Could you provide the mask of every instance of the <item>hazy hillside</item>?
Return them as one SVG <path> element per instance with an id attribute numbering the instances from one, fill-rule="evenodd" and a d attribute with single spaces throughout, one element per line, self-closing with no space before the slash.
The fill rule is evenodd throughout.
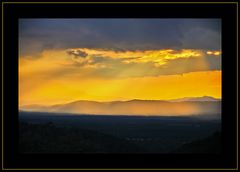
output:
<path id="1" fill-rule="evenodd" d="M 20 151 L 27 153 L 115 153 L 113 152 L 120 153 L 171 153 L 175 151 L 179 152 L 183 151 L 192 153 L 201 152 L 201 153 L 212 152 L 213 145 L 211 139 L 200 143 L 199 140 L 203 140 L 217 131 L 221 131 L 221 120 L 206 120 L 193 117 L 157 117 L 133 116 L 81 115 L 35 112 L 19 112 L 19 131 Z M 186 146 L 185 145 L 193 142 L 194 140 L 197 144 Z M 220 145 L 221 141 L 214 139 L 216 140 L 215 145 Z"/>
<path id="2" fill-rule="evenodd" d="M 132 152 L 137 153 L 144 150 L 142 149 L 140 150 L 136 145 L 125 140 L 121 139 L 105 134 L 96 131 L 81 129 L 74 127 L 56 127 L 53 123 L 41 124 L 36 124 L 20 123 L 19 134 L 19 144 L 20 152 L 25 153 L 130 153 Z"/>
<path id="3" fill-rule="evenodd" d="M 167 116 L 190 115 L 200 115 L 212 117 L 217 117 L 211 114 L 218 114 L 217 118 L 221 112 L 221 101 L 189 101 L 173 102 L 157 100 L 141 100 L 119 101 L 107 102 L 85 101 L 81 100 L 79 101 L 71 102 L 71 103 L 48 106 L 33 105 L 23 106 L 19 110 L 30 111 L 52 112 L 67 113 L 88 114 L 111 115 L 152 115 Z"/>
<path id="4" fill-rule="evenodd" d="M 221 151 L 221 136 L 220 132 L 215 132 L 215 133 L 208 137 L 203 139 L 194 141 L 183 145 L 175 151 L 173 152 L 176 153 L 220 153 Z"/>

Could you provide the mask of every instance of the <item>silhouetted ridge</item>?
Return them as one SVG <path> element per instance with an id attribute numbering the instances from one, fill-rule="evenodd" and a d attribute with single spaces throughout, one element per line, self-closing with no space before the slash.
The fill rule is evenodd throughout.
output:
<path id="1" fill-rule="evenodd" d="M 57 127 L 51 122 L 44 124 L 36 124 L 20 123 L 20 128 L 19 132 L 20 136 L 20 152 L 25 153 L 130 153 L 132 152 L 137 153 L 141 150 L 137 148 L 137 146 L 125 140 L 120 139 L 109 135 L 94 131 L 72 127 Z"/>
<path id="2" fill-rule="evenodd" d="M 185 144 L 175 151 L 175 153 L 221 153 L 221 136 L 220 132 L 215 132 L 210 136 L 204 139 L 194 141 L 190 143 Z"/>

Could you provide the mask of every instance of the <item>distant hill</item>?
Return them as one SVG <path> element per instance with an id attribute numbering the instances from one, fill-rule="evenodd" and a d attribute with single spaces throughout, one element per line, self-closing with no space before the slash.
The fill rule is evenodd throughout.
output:
<path id="1" fill-rule="evenodd" d="M 51 106 L 29 105 L 20 107 L 20 110 L 29 111 L 51 112 L 66 113 L 86 114 L 107 115 L 134 115 L 157 116 L 176 116 L 180 115 L 182 116 L 195 115 L 199 116 L 203 115 L 203 116 L 212 118 L 219 117 L 219 114 L 221 114 L 221 101 L 203 101 L 204 99 L 208 100 L 211 98 L 201 98 L 198 102 L 196 97 L 194 100 L 196 101 L 180 101 L 172 102 L 174 101 L 152 100 L 137 100 L 121 101 L 105 102 L 89 101 L 81 100 L 68 103 L 64 104 L 60 104 Z"/>
<path id="2" fill-rule="evenodd" d="M 182 145 L 181 147 L 174 151 L 174 153 L 221 153 L 221 136 L 220 132 L 215 132 L 215 133 L 208 137 L 204 139 L 193 141 L 193 142 Z"/>
<path id="3" fill-rule="evenodd" d="M 175 102 L 190 101 L 221 101 L 221 99 L 217 99 L 209 96 L 204 96 L 202 97 L 188 97 L 177 99 L 170 100 L 171 102 Z"/>

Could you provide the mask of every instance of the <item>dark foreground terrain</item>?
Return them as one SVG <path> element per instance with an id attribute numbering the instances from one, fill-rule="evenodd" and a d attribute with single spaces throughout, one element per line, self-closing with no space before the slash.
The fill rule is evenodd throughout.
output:
<path id="1" fill-rule="evenodd" d="M 19 115 L 20 124 L 19 133 L 19 148 L 21 153 L 221 153 L 221 121 L 219 120 L 184 117 L 151 117 L 129 116 L 113 116 L 81 115 L 61 114 L 33 112 L 20 112 Z"/>

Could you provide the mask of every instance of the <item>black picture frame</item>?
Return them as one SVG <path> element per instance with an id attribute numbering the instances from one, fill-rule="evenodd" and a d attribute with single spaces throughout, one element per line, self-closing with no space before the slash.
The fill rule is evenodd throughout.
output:
<path id="1" fill-rule="evenodd" d="M 176 169 L 176 170 L 197 169 L 209 170 L 226 169 L 238 169 L 238 144 L 238 113 L 237 109 L 238 93 L 237 87 L 238 67 L 238 18 L 237 16 L 238 2 L 201 2 L 178 2 L 172 3 L 162 2 L 134 2 L 130 3 L 124 2 L 87 2 L 40 2 L 9 2 L 2 2 L 2 44 L 2 87 L 3 99 L 2 110 L 2 170 L 15 169 L 27 169 L 60 170 L 64 169 L 83 170 L 89 169 L 104 170 L 116 169 L 129 170 L 140 170 L 144 169 L 153 170 Z M 18 151 L 18 18 L 221 18 L 222 20 L 222 154 L 152 154 L 147 155 L 131 154 L 113 154 L 105 155 L 97 154 L 93 155 L 63 154 L 20 154 Z"/>

